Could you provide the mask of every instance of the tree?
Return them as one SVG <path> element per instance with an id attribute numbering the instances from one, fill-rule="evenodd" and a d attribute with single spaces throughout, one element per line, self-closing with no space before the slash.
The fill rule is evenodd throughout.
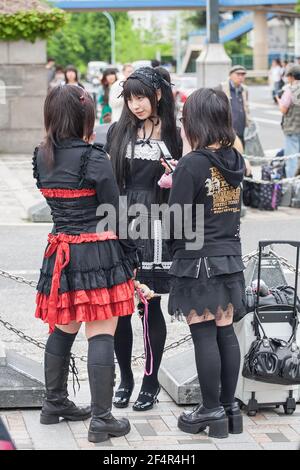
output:
<path id="1" fill-rule="evenodd" d="M 69 22 L 63 29 L 52 36 L 48 42 L 48 54 L 55 59 L 56 63 L 66 66 L 71 63 L 84 72 L 89 61 L 103 61 L 110 62 L 111 54 L 111 42 L 110 27 L 107 19 L 101 12 L 89 13 L 74 13 L 70 15 Z M 127 13 L 122 12 L 112 13 L 116 26 L 116 58 L 118 63 L 125 63 L 140 59 L 154 59 L 158 50 L 163 55 L 172 55 L 172 45 L 165 43 L 159 34 L 153 34 L 153 32 L 145 32 L 143 41 L 141 41 L 141 31 L 133 29 L 132 22 Z"/>
<path id="2" fill-rule="evenodd" d="M 199 10 L 194 13 L 191 16 L 187 17 L 187 21 L 197 28 L 201 28 L 206 26 L 206 10 Z"/>

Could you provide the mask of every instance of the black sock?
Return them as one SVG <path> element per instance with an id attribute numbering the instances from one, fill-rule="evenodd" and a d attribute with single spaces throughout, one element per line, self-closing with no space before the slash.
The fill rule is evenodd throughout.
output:
<path id="1" fill-rule="evenodd" d="M 46 352 L 58 356 L 62 356 L 64 357 L 71 353 L 70 352 L 77 334 L 78 333 L 71 334 L 63 331 L 55 327 L 53 332 L 48 338 L 46 345 Z"/>
<path id="2" fill-rule="evenodd" d="M 226 404 L 234 403 L 234 396 L 237 384 L 240 366 L 240 360 L 241 360 L 239 344 L 232 325 L 217 328 L 217 338 L 221 359 L 221 403 Z"/>
<path id="3" fill-rule="evenodd" d="M 155 393 L 157 390 L 159 385 L 158 378 L 158 371 L 160 366 L 167 333 L 165 320 L 161 308 L 161 298 L 157 297 L 152 299 L 149 303 L 148 329 L 153 358 L 153 373 L 149 376 L 144 375 L 141 390 L 151 393 Z M 147 346 L 147 369 L 149 372 L 151 363 L 150 360 L 151 357 L 149 348 Z"/>
<path id="4" fill-rule="evenodd" d="M 204 408 L 211 409 L 220 406 L 220 387 L 221 365 L 220 355 L 217 340 L 217 328 L 214 320 L 189 325 L 194 345 L 196 364 L 203 402 Z"/>
<path id="5" fill-rule="evenodd" d="M 131 366 L 131 362 L 133 339 L 133 335 L 131 322 L 132 314 L 127 316 L 121 317 L 118 320 L 118 324 L 116 330 L 114 340 L 115 338 L 115 351 L 118 363 L 120 370 L 121 378 L 121 382 L 120 387 L 123 388 L 131 387 L 133 384 L 133 375 Z"/>
<path id="6" fill-rule="evenodd" d="M 92 337 L 88 339 L 88 365 L 114 366 L 114 336 L 107 334 L 100 334 Z"/>

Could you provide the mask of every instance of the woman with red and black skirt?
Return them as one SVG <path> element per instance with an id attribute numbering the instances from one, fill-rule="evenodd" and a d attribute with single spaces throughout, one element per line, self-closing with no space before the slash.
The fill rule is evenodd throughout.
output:
<path id="1" fill-rule="evenodd" d="M 114 436 L 121 436 L 130 432 L 130 423 L 124 419 L 116 420 L 111 413 L 114 378 L 114 335 L 119 317 L 133 314 L 134 308 L 134 270 L 138 263 L 135 244 L 131 241 L 118 239 L 118 223 L 114 228 L 104 219 L 107 214 L 101 205 L 112 208 L 118 221 L 119 193 L 110 162 L 103 148 L 89 143 L 92 138 L 95 119 L 93 102 L 85 91 L 76 86 L 64 85 L 52 89 L 46 98 L 44 112 L 46 135 L 45 141 L 35 150 L 33 164 L 37 185 L 50 207 L 54 224 L 52 232 L 49 236 L 37 289 L 36 310 L 35 316 L 49 324 L 50 333 L 45 350 L 45 373 L 46 395 L 40 418 L 42 424 L 57 424 L 60 418 L 74 421 L 86 419 L 92 415 L 88 436 L 91 442 L 100 442 Z M 71 355 L 71 348 L 82 323 L 85 322 L 86 336 L 88 340 L 88 371 L 92 402 L 91 408 L 79 408 L 68 399 L 67 384 Z"/>

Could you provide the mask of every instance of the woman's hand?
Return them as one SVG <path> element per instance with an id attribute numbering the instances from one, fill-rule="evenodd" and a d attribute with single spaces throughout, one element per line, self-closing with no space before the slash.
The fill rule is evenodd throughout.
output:
<path id="1" fill-rule="evenodd" d="M 171 173 L 171 171 L 169 167 L 165 161 L 161 158 L 160 161 L 162 165 L 165 169 L 165 173 L 167 174 Z M 176 167 L 178 163 L 178 161 L 173 159 L 169 161 L 172 166 Z"/>
<path id="2" fill-rule="evenodd" d="M 137 269 L 134 269 L 133 272 L 133 276 L 132 280 L 135 280 L 137 273 Z"/>

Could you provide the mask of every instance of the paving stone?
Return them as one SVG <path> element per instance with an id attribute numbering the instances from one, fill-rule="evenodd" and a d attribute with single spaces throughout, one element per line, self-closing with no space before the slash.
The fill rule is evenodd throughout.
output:
<path id="1" fill-rule="evenodd" d="M 170 429 L 177 429 L 177 417 L 176 419 L 174 415 L 171 416 L 170 415 L 166 416 L 162 416 L 163 421 L 164 421 L 169 428 Z"/>
<path id="2" fill-rule="evenodd" d="M 178 440 L 178 443 L 181 445 L 191 445 L 193 446 L 197 444 L 206 445 L 210 445 L 214 443 L 212 442 L 207 439 L 194 439 L 190 440 L 190 441 L 186 439 L 187 440 Z"/>
<path id="3" fill-rule="evenodd" d="M 283 443 L 277 443 L 273 442 L 273 443 L 262 444 L 263 449 L 268 450 L 300 450 L 300 446 L 299 443 L 293 443 L 289 442 Z"/>
<path id="4" fill-rule="evenodd" d="M 129 442 L 136 441 L 143 441 L 143 437 L 141 435 L 138 431 L 135 424 L 133 424 L 132 426 L 131 424 L 131 429 L 130 433 L 125 436 L 127 441 Z"/>
<path id="5" fill-rule="evenodd" d="M 148 423 L 147 424 L 141 423 L 135 423 L 135 427 L 140 434 L 140 435 L 144 437 L 147 436 L 157 436 L 156 432 L 155 431 L 152 426 Z"/>
<path id="6" fill-rule="evenodd" d="M 253 444 L 247 443 L 225 443 L 225 441 L 224 439 L 224 443 L 220 443 L 220 439 L 218 443 L 216 443 L 216 447 L 220 450 L 261 450 L 261 447 L 256 443 L 251 443 Z"/>
<path id="7" fill-rule="evenodd" d="M 66 422 L 62 422 L 49 426 L 41 425 L 39 421 L 40 410 L 29 411 L 27 410 L 22 412 L 28 432 L 33 442 L 35 449 L 51 450 L 66 449 L 78 449 L 78 447 L 74 437 L 69 427 Z"/>
<path id="8" fill-rule="evenodd" d="M 169 432 L 169 430 L 166 424 L 161 420 L 155 420 L 149 419 L 148 422 L 152 427 L 157 434 L 160 433 L 160 435 L 162 435 L 161 433 L 165 433 Z"/>
<path id="9" fill-rule="evenodd" d="M 229 434 L 228 438 L 226 438 L 226 443 L 230 444 L 231 443 L 235 443 L 239 444 L 239 443 L 243 444 L 244 443 L 251 444 L 255 444 L 256 442 L 254 438 L 246 431 L 241 434 Z M 213 442 L 217 445 L 220 440 L 219 439 L 211 438 L 212 442 Z"/>
<path id="10" fill-rule="evenodd" d="M 290 441 L 281 433 L 267 433 L 267 435 L 272 441 L 273 442 L 277 442 L 281 443 L 288 442 Z"/>
<path id="11" fill-rule="evenodd" d="M 263 443 L 267 443 L 272 442 L 270 438 L 265 434 L 255 434 L 254 437 L 255 442 L 257 442 L 259 444 Z"/>
<path id="12" fill-rule="evenodd" d="M 298 433 L 300 436 L 300 425 L 296 425 L 292 424 L 293 425 L 290 425 L 292 429 Z"/>
<path id="13" fill-rule="evenodd" d="M 291 442 L 299 442 L 300 440 L 299 435 L 295 430 L 290 427 L 292 426 L 279 426 L 278 430 Z"/>

